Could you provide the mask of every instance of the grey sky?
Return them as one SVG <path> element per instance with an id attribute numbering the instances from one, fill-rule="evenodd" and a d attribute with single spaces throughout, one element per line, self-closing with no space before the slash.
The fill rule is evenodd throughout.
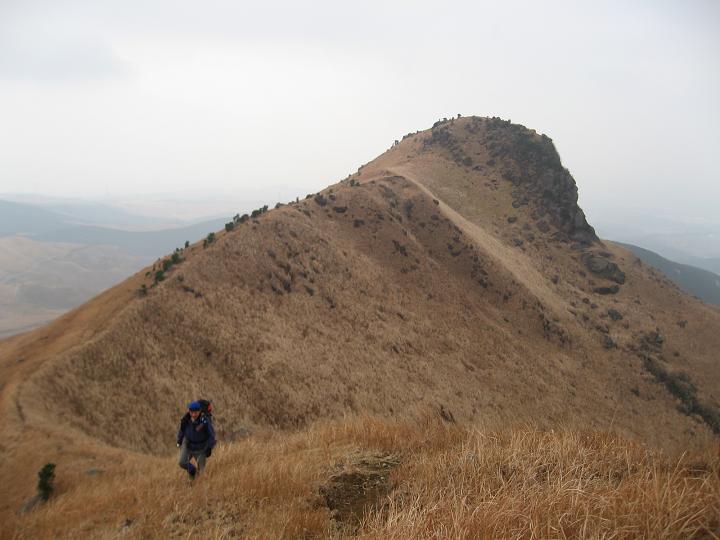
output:
<path id="1" fill-rule="evenodd" d="M 0 191 L 75 196 L 125 196 L 129 194 L 167 192 L 219 194 L 233 200 L 286 200 L 321 188 L 346 176 L 407 132 L 428 128 L 437 118 L 457 114 L 507 117 L 551 136 L 579 186 L 582 204 L 592 222 L 643 210 L 690 220 L 718 222 L 720 191 L 720 105 L 720 4 L 714 1 L 580 2 L 420 2 L 251 2 L 127 1 L 123 2 L 0 0 Z"/>

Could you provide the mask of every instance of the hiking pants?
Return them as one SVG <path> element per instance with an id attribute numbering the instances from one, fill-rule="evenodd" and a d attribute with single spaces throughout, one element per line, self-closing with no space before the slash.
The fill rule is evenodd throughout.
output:
<path id="1" fill-rule="evenodd" d="M 179 460 L 179 466 L 190 473 L 196 469 L 196 467 L 189 461 L 194 457 L 197 463 L 197 469 L 201 472 L 204 469 L 206 460 L 206 446 L 198 450 L 190 450 L 188 447 L 188 440 L 184 438 L 181 448 Z"/>

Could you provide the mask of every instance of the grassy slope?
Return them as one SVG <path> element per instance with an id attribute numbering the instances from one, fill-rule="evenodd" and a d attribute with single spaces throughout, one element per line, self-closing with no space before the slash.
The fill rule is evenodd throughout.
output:
<path id="1" fill-rule="evenodd" d="M 532 206 L 511 210 L 512 188 L 492 166 L 480 171 L 457 165 L 440 150 L 424 151 L 420 134 L 401 143 L 349 179 L 324 191 L 326 206 L 311 199 L 270 213 L 219 238 L 208 250 L 195 244 L 163 283 L 142 300 L 135 294 L 141 283 L 151 283 L 141 273 L 39 331 L 0 342 L 4 432 L 20 434 L 1 446 L 8 458 L 0 467 L 0 481 L 16 488 L 3 496 L 1 512 L 7 519 L 34 491 L 34 474 L 48 459 L 58 462 L 64 492 L 78 494 L 96 482 L 99 490 L 119 483 L 130 468 L 142 478 L 160 464 L 171 477 L 172 461 L 133 453 L 136 449 L 162 456 L 171 450 L 175 422 L 188 395 L 207 394 L 221 404 L 218 421 L 223 440 L 230 441 L 248 427 L 260 434 L 268 427 L 303 427 L 318 419 L 365 411 L 383 415 L 403 415 L 413 411 L 449 410 L 463 423 L 497 428 L 531 421 L 536 426 L 612 428 L 625 435 L 672 451 L 708 444 L 708 430 L 700 421 L 678 412 L 676 400 L 646 372 L 634 350 L 647 332 L 660 328 L 665 339 L 658 354 L 669 371 L 686 370 L 698 384 L 703 399 L 717 403 L 718 378 L 713 350 L 717 350 L 720 322 L 717 312 L 681 294 L 671 283 L 633 264 L 634 258 L 621 248 L 605 246 L 629 277 L 616 296 L 601 297 L 590 292 L 599 279 L 587 275 L 576 251 L 536 227 Z M 132 488 L 134 507 L 165 515 L 166 508 L 136 489 Z M 63 496 L 63 510 L 46 515 L 47 523 L 77 509 L 77 498 Z M 465 143 L 478 161 L 485 162 L 485 147 L 470 138 Z M 98 466 L 108 475 L 90 480 L 83 471 Z M 606 331 L 620 347 L 606 351 L 601 344 Z M 281 452 L 284 444 L 279 434 L 272 444 L 264 452 Z M 607 310 L 612 307 L 623 312 L 622 322 L 608 319 Z M 200 379 L 187 374 L 198 365 L 204 370 Z M 314 470 L 314 461 L 304 461 L 295 468 Z M 23 528 L 35 521 L 35 514 L 19 521 Z M 226 450 L 232 454 L 251 443 L 243 442 Z M 221 456 L 214 463 L 218 470 L 225 470 Z M 296 437 L 312 437 L 313 429 Z"/>
<path id="2" fill-rule="evenodd" d="M 124 468 L 94 477 L 78 476 L 58 487 L 60 492 L 51 503 L 21 520 L 16 531 L 19 538 L 114 538 L 120 535 L 124 538 L 314 538 L 318 537 L 403 538 L 658 538 L 714 538 L 720 525 L 720 460 L 708 454 L 672 460 L 605 433 L 563 430 L 544 432 L 530 428 L 492 432 L 459 427 L 427 417 L 411 422 L 365 417 L 321 423 L 296 434 L 265 433 L 220 449 L 210 462 L 207 474 L 189 488 L 187 479 L 180 477 L 173 459 L 141 458 L 129 459 Z"/>

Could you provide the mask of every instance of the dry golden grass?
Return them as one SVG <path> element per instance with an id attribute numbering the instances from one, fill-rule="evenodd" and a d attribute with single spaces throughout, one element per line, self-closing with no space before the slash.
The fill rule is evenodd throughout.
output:
<path id="1" fill-rule="evenodd" d="M 425 416 L 411 422 L 364 416 L 320 423 L 292 434 L 271 431 L 218 449 L 209 462 L 207 473 L 191 486 L 173 460 L 134 456 L 134 465 L 111 476 L 79 479 L 43 507 L 20 518 L 14 531 L 5 531 L 10 538 L 341 538 L 356 534 L 361 538 L 717 538 L 720 525 L 720 459 L 708 453 L 672 460 L 610 434 L 561 430 L 541 431 L 530 427 L 503 431 L 486 432 L 450 424 Z M 387 476 L 387 496 L 365 501 L 365 511 L 356 522 L 334 522 L 320 490 L 338 471 L 359 471 L 358 462 L 367 465 L 391 454 L 399 464 Z"/>
<path id="2" fill-rule="evenodd" d="M 720 312 L 684 294 L 624 250 L 607 243 L 584 248 L 614 260 L 628 276 L 616 295 L 599 295 L 592 290 L 609 282 L 588 272 L 578 247 L 562 235 L 532 198 L 515 208 L 524 188 L 503 178 L 518 168 L 512 152 L 492 157 L 502 133 L 484 131 L 485 120 L 460 118 L 449 127 L 455 141 L 446 148 L 425 148 L 426 132 L 410 137 L 317 198 L 294 202 L 220 234 L 208 248 L 192 245 L 162 283 L 141 297 L 137 289 L 152 282 L 143 271 L 38 331 L 0 341 L 0 448 L 0 485 L 0 523 L 23 536 L 114 536 L 125 519 L 134 520 L 123 534 L 192 537 L 202 526 L 220 538 L 235 530 L 249 537 L 335 535 L 318 489 L 323 484 L 334 494 L 355 477 L 379 481 L 379 467 L 403 456 L 393 475 L 398 484 L 381 513 L 369 514 L 359 532 L 367 536 L 417 535 L 484 535 L 623 537 L 661 534 L 654 522 L 693 511 L 680 496 L 669 508 L 638 497 L 687 484 L 705 505 L 715 480 L 698 487 L 683 465 L 673 477 L 666 458 L 649 456 L 621 441 L 616 451 L 631 458 L 643 475 L 604 476 L 615 458 L 604 464 L 590 442 L 603 436 L 580 436 L 578 430 L 613 430 L 627 439 L 676 454 L 718 443 L 703 419 L 680 411 L 680 402 L 644 368 L 642 355 L 650 355 L 668 373 L 687 372 L 703 404 L 720 409 L 720 378 L 715 351 L 720 350 Z M 219 439 L 229 444 L 248 429 L 256 435 L 220 450 L 205 480 L 188 493 L 171 458 L 174 430 L 184 403 L 194 395 L 214 400 Z M 58 499 L 40 511 L 18 518 L 14 513 L 34 493 L 37 471 L 48 460 L 59 464 Z M 419 410 L 439 411 L 441 407 L 478 432 L 406 423 Z M 364 413 L 397 420 L 316 422 Z M 348 499 L 334 517 L 347 515 L 358 502 Z M 659 330 L 663 342 L 648 345 L 646 336 Z M 300 431 L 291 436 L 263 432 L 275 428 Z M 84 471 L 102 467 L 106 475 L 90 479 Z M 452 155 L 460 151 L 472 158 L 472 168 Z M 659 513 L 631 519 L 635 508 Z M 537 473 L 544 465 L 554 476 L 543 481 Z M 540 430 L 565 426 L 552 437 Z M 622 320 L 609 317 L 610 308 L 622 312 Z M 632 494 L 627 482 L 643 488 Z M 604 348 L 608 336 L 617 347 Z"/>

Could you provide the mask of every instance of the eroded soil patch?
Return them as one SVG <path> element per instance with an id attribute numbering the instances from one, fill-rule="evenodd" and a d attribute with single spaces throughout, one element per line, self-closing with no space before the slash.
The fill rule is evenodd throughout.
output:
<path id="1" fill-rule="evenodd" d="M 331 513 L 331 517 L 339 526 L 354 529 L 359 525 L 364 515 L 372 509 L 380 507 L 385 497 L 393 488 L 390 478 L 390 473 L 400 462 L 399 456 L 394 454 L 385 455 L 379 454 L 364 454 L 349 457 L 347 461 L 340 466 L 340 471 L 329 478 L 327 482 L 318 489 Z"/>

